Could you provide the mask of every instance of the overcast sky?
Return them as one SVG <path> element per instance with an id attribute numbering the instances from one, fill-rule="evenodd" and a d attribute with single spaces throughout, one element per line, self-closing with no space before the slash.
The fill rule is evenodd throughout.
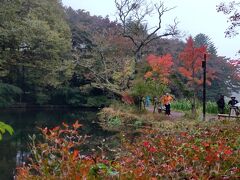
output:
<path id="1" fill-rule="evenodd" d="M 164 14 L 163 25 L 172 23 L 175 17 L 177 17 L 177 20 L 180 22 L 178 28 L 186 34 L 187 36 L 190 35 L 194 36 L 200 33 L 203 33 L 210 37 L 218 51 L 218 55 L 225 56 L 233 59 L 240 58 L 236 54 L 240 47 L 240 35 L 230 39 L 225 37 L 224 32 L 228 25 L 227 21 L 227 17 L 221 13 L 217 13 L 216 9 L 216 5 L 220 3 L 223 0 L 163 0 L 165 6 L 169 7 L 177 7 L 172 10 Z M 90 12 L 91 15 L 100 15 L 104 17 L 108 15 L 112 21 L 116 19 L 116 11 L 114 3 L 114 0 L 61 0 L 65 6 L 70 6 L 74 9 L 83 9 Z M 157 23 L 157 17 L 156 20 L 151 21 L 152 24 Z M 158 0 L 151 0 L 154 2 L 158 2 Z"/>

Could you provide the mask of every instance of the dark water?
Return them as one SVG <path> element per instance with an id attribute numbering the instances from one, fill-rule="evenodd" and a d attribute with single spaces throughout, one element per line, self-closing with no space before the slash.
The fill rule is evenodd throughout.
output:
<path id="1" fill-rule="evenodd" d="M 4 135 L 2 142 L 0 140 L 0 180 L 7 180 L 13 179 L 13 175 L 17 164 L 21 163 L 23 158 L 28 154 L 29 150 L 28 146 L 29 136 L 35 134 L 39 134 L 39 130 L 35 127 L 46 127 L 46 126 L 50 128 L 61 124 L 62 122 L 71 123 L 75 122 L 77 119 L 83 126 L 81 133 L 86 134 L 91 136 L 89 142 L 95 142 L 100 141 L 105 138 L 112 135 L 104 131 L 100 128 L 96 122 L 96 115 L 97 111 L 89 110 L 69 110 L 59 109 L 57 110 L 11 110 L 0 111 L 0 120 L 11 125 L 14 130 L 14 136 Z M 91 144 L 88 145 L 91 146 Z"/>

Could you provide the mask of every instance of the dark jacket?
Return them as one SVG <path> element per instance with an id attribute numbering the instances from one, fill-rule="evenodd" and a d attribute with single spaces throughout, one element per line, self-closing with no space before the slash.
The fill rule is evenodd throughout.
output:
<path id="1" fill-rule="evenodd" d="M 238 101 L 234 99 L 231 99 L 228 103 L 228 105 L 234 106 L 234 105 L 238 103 Z"/>
<path id="2" fill-rule="evenodd" d="M 225 104 L 224 98 L 220 98 L 217 102 L 218 107 L 220 108 L 224 108 Z"/>

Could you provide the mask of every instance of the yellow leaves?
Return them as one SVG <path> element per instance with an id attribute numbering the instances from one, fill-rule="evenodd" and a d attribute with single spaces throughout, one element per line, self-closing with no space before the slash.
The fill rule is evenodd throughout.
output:
<path id="1" fill-rule="evenodd" d="M 123 63 L 113 72 L 112 77 L 114 79 L 115 83 L 116 83 L 121 86 L 126 82 L 128 81 L 129 77 L 130 77 L 134 74 L 135 68 L 135 63 L 134 59 L 130 58 L 126 57 L 128 58 L 123 59 Z M 114 65 L 117 66 L 119 65 Z"/>

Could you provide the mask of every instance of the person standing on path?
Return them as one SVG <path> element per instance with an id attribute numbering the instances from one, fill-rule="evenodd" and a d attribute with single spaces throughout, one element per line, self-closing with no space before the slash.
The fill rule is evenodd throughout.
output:
<path id="1" fill-rule="evenodd" d="M 231 95 L 231 99 L 228 103 L 228 104 L 230 107 L 230 111 L 229 115 L 237 115 L 238 117 L 239 113 L 239 109 L 238 106 L 234 106 L 239 103 L 238 102 L 236 99 L 236 97 L 232 96 Z"/>
<path id="2" fill-rule="evenodd" d="M 232 96 L 231 95 L 231 99 L 228 103 L 228 105 L 232 106 L 236 106 L 234 105 L 238 103 L 238 101 L 236 99 L 236 97 Z"/>
<path id="3" fill-rule="evenodd" d="M 147 107 L 151 106 L 150 105 L 150 96 L 146 96 L 145 105 Z"/>
<path id="4" fill-rule="evenodd" d="M 165 108 L 165 113 L 166 115 L 170 115 L 171 113 L 170 104 L 173 99 L 174 98 L 170 95 L 168 94 L 170 93 L 166 93 L 166 95 L 164 95 L 162 99 L 162 103 L 164 104 Z"/>
<path id="5" fill-rule="evenodd" d="M 220 97 L 217 102 L 218 110 L 218 111 L 220 114 L 224 114 L 225 103 L 224 99 L 224 95 L 220 95 Z"/>

